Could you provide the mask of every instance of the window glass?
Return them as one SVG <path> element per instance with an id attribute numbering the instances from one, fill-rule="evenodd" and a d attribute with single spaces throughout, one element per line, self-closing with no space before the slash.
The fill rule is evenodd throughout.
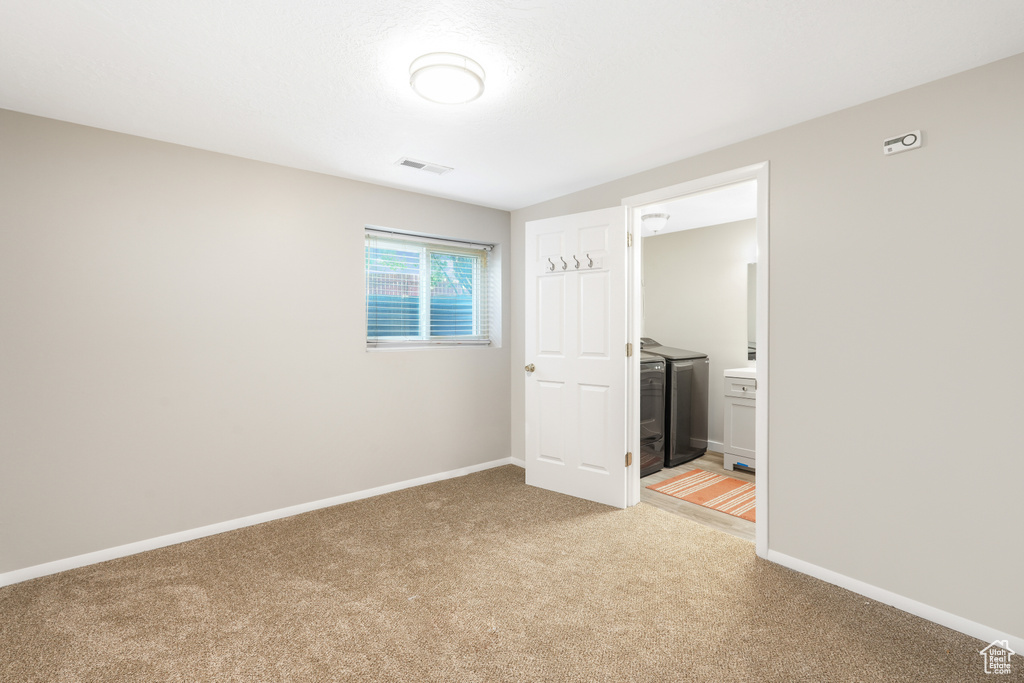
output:
<path id="1" fill-rule="evenodd" d="M 440 240 L 420 241 L 411 236 L 396 237 L 380 235 L 368 230 L 365 243 L 365 265 L 367 328 L 368 346 L 490 343 L 487 336 L 487 317 L 486 270 L 488 247 L 447 244 Z"/>

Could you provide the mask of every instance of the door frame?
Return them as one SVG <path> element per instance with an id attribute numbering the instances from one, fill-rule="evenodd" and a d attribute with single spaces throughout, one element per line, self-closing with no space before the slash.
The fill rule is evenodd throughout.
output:
<path id="1" fill-rule="evenodd" d="M 757 361 L 756 365 L 757 393 L 755 424 L 757 488 L 756 503 L 755 549 L 758 556 L 766 557 L 768 550 L 769 443 L 768 438 L 769 392 L 769 161 L 759 163 L 632 196 L 621 200 L 627 210 L 627 231 L 633 235 L 633 247 L 627 257 L 627 314 L 628 336 L 637 351 L 630 359 L 627 371 L 627 442 L 632 452 L 639 454 L 640 442 L 640 399 L 639 346 L 642 312 L 641 305 L 642 241 L 639 228 L 642 209 L 649 205 L 664 203 L 689 195 L 748 180 L 756 181 L 757 214 L 755 219 L 757 240 L 756 327 Z M 640 503 L 640 458 L 635 457 L 627 481 L 627 507 Z"/>

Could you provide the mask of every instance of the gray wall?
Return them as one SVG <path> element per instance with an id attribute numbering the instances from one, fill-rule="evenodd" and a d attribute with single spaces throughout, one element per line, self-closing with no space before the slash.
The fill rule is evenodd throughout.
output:
<path id="1" fill-rule="evenodd" d="M 499 253 L 508 256 L 509 213 L 9 112 L 0 111 L 0 556 L 0 572 L 467 466 L 509 456 L 509 349 L 491 348 L 367 353 L 364 347 L 363 226 L 367 223 L 500 243 Z M 508 266 L 505 262 L 504 309 L 508 328 Z"/>
<path id="2" fill-rule="evenodd" d="M 642 336 L 650 337 L 665 345 L 701 351 L 710 357 L 709 420 L 709 438 L 712 449 L 721 449 L 724 430 L 724 405 L 723 370 L 751 366 L 747 359 L 747 265 L 756 255 L 756 227 L 754 219 L 651 236 L 643 239 L 643 292 L 644 310 Z"/>
<path id="3" fill-rule="evenodd" d="M 1024 593 L 1018 589 L 1024 551 L 1019 540 L 1024 472 L 1020 433 L 1024 404 L 1024 365 L 1020 362 L 1024 320 L 1019 298 L 1024 290 L 1024 204 L 1020 200 L 1024 143 L 1024 54 L 725 148 L 512 213 L 513 263 L 521 263 L 526 220 L 618 205 L 626 197 L 762 161 L 770 160 L 770 508 L 769 546 L 773 550 L 1019 637 L 1024 636 Z M 523 456 L 523 281 L 516 271 L 512 302 L 513 456 Z M 924 132 L 923 148 L 888 158 L 881 155 L 882 140 L 920 127 Z"/>

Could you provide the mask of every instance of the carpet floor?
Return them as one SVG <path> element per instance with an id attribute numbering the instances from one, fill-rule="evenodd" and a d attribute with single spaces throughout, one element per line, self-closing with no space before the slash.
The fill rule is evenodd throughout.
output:
<path id="1" fill-rule="evenodd" d="M 523 469 L 507 466 L 292 517 L 0 588 L 0 681 L 147 681 L 617 681 L 986 681 L 978 651 L 985 643 L 755 557 L 751 544 L 643 504 L 623 511 L 526 486 Z M 1018 680 L 1021 666 L 1000 681 Z"/>

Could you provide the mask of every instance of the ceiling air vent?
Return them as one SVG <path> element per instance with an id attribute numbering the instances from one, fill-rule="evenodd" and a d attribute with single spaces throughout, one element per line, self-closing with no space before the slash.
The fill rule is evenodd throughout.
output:
<path id="1" fill-rule="evenodd" d="M 453 170 L 453 168 L 427 162 L 420 161 L 408 158 L 402 158 L 395 163 L 399 165 L 439 175 L 441 175 Z"/>

